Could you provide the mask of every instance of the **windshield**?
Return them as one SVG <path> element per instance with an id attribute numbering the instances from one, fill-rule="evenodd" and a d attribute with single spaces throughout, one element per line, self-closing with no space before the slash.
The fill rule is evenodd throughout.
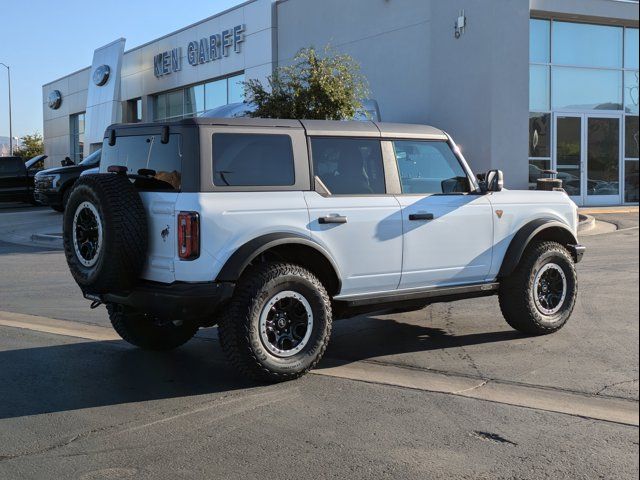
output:
<path id="1" fill-rule="evenodd" d="M 101 149 L 98 150 L 91 154 L 82 161 L 81 161 L 79 165 L 84 166 L 96 166 L 100 163 L 101 157 Z"/>
<path id="2" fill-rule="evenodd" d="M 118 136 L 115 145 L 110 146 L 107 139 L 103 144 L 104 155 L 100 170 L 102 173 L 107 172 L 108 167 L 113 165 L 126 166 L 128 175 L 139 175 L 148 181 L 138 183 L 146 189 L 180 190 L 181 186 L 182 166 L 182 155 L 180 146 L 181 138 L 180 134 L 170 134 L 168 143 L 162 144 L 161 135 Z"/>
<path id="3" fill-rule="evenodd" d="M 33 167 L 36 163 L 43 161 L 46 157 L 46 155 L 38 155 L 26 161 L 25 164 L 26 168 L 29 169 Z M 42 165 L 38 166 L 41 167 L 41 166 Z"/>

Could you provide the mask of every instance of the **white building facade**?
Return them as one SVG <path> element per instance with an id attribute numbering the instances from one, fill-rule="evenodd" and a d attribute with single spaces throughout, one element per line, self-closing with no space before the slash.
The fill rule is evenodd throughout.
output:
<path id="1" fill-rule="evenodd" d="M 384 121 L 426 123 L 445 129 L 456 139 L 474 170 L 483 171 L 493 168 L 504 169 L 508 188 L 531 188 L 544 169 L 557 169 L 567 190 L 580 205 L 638 203 L 638 1 L 621 0 L 349 0 L 252 0 L 138 47 L 126 51 L 124 38 L 96 49 L 91 66 L 43 86 L 45 150 L 51 167 L 68 155 L 77 162 L 100 145 L 105 127 L 116 122 L 150 122 L 188 117 L 219 106 L 244 100 L 242 82 L 248 79 L 266 80 L 278 64 L 287 64 L 301 47 L 330 45 L 336 51 L 348 53 L 360 63 Z"/>

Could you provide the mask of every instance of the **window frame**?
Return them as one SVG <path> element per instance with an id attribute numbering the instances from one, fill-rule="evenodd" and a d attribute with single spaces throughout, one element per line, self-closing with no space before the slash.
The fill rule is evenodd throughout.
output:
<path id="1" fill-rule="evenodd" d="M 390 187 L 388 169 L 383 143 L 381 137 L 371 136 L 328 135 L 311 135 L 307 137 L 307 145 L 309 161 L 309 168 L 311 179 L 311 189 L 324 196 L 329 197 L 377 197 L 393 195 L 390 191 Z M 382 162 L 382 170 L 384 178 L 385 193 L 366 193 L 344 194 L 332 193 L 322 187 L 323 183 L 320 178 L 320 184 L 316 181 L 315 168 L 313 158 L 312 139 L 360 140 L 375 141 L 379 142 Z"/>
<path id="2" fill-rule="evenodd" d="M 282 192 L 310 190 L 310 179 L 309 162 L 304 129 L 287 127 L 248 127 L 217 125 L 200 127 L 200 191 L 205 192 Z M 214 168 L 213 151 L 213 135 L 223 133 L 234 134 L 285 135 L 290 137 L 293 152 L 294 180 L 294 185 L 272 186 L 233 186 L 215 185 L 213 179 Z"/>
<path id="3" fill-rule="evenodd" d="M 388 153 L 392 156 L 393 168 L 395 171 L 393 181 L 396 185 L 394 189 L 398 191 L 395 195 L 408 197 L 447 196 L 455 196 L 475 194 L 480 193 L 480 189 L 470 168 L 462 156 L 454 142 L 449 138 L 448 140 L 436 139 L 404 138 L 385 138 L 389 145 Z M 439 142 L 447 144 L 460 167 L 465 174 L 469 183 L 469 192 L 429 193 L 406 193 L 402 191 L 402 184 L 394 146 L 393 144 L 398 141 L 428 142 Z"/>

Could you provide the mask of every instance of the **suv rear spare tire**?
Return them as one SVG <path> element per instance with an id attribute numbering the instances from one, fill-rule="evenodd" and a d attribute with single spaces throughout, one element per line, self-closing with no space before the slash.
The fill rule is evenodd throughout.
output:
<path id="1" fill-rule="evenodd" d="M 148 237 L 146 217 L 141 198 L 129 179 L 125 176 L 117 174 L 98 174 L 82 176 L 74 186 L 64 212 L 63 229 L 64 248 L 68 265 L 75 280 L 84 292 L 95 293 L 102 293 L 127 290 L 133 287 L 139 276 L 146 260 Z"/>

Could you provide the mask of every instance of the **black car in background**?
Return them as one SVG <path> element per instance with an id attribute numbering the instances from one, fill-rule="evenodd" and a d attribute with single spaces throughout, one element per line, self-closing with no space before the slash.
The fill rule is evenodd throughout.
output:
<path id="1" fill-rule="evenodd" d="M 46 155 L 38 155 L 24 162 L 23 158 L 14 156 L 8 157 L 0 157 L 0 201 L 5 202 L 26 202 L 34 204 L 34 177 L 38 171 L 42 169 Z"/>
<path id="2" fill-rule="evenodd" d="M 35 178 L 35 197 L 38 202 L 44 205 L 47 205 L 59 212 L 63 212 L 69 197 L 72 187 L 83 171 L 100 166 L 101 150 L 97 150 L 77 165 L 58 167 L 40 171 Z"/>

